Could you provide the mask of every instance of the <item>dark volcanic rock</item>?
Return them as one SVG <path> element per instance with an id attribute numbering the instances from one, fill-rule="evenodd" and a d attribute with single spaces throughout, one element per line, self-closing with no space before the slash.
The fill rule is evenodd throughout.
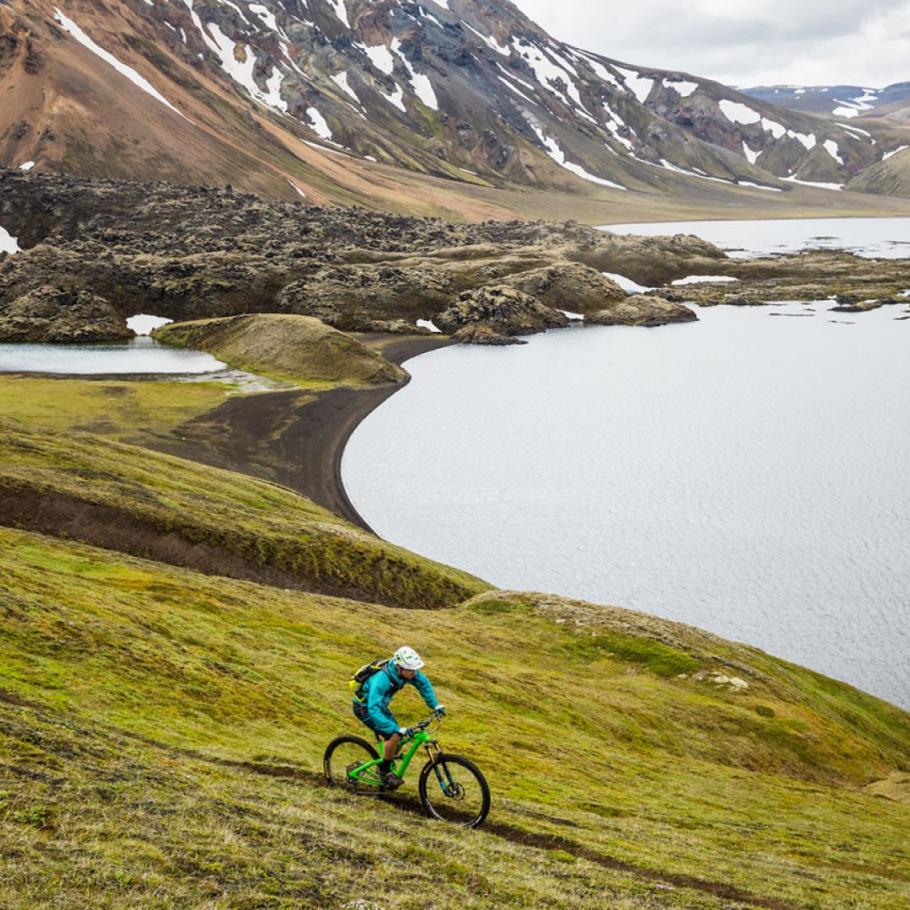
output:
<path id="1" fill-rule="evenodd" d="M 653 327 L 671 323 L 695 321 L 699 318 L 694 312 L 683 304 L 669 301 L 661 297 L 649 295 L 636 295 L 627 298 L 613 307 L 601 311 L 589 317 L 588 322 L 600 325 L 629 325 Z"/>
<path id="2" fill-rule="evenodd" d="M 134 337 L 134 333 L 128 328 L 124 319 L 108 301 L 87 291 L 48 286 L 41 286 L 0 307 L 0 342 L 68 342 L 72 343 L 123 340 Z"/>
<path id="3" fill-rule="evenodd" d="M 436 324 L 445 332 L 455 332 L 466 325 L 479 324 L 488 328 L 495 334 L 506 336 L 530 334 L 549 328 L 567 326 L 569 321 L 564 314 L 541 303 L 536 298 L 507 286 L 489 286 L 475 290 L 463 292 L 455 302 L 436 317 Z M 473 336 L 468 337 L 462 336 L 466 340 L 474 340 Z"/>
<path id="4" fill-rule="evenodd" d="M 517 337 L 505 335 L 495 331 L 488 323 L 472 323 L 461 327 L 452 337 L 461 343 L 478 345 L 503 346 L 521 344 L 527 344 L 525 340 Z"/>
<path id="5" fill-rule="evenodd" d="M 532 296 L 548 306 L 583 313 L 594 313 L 611 304 L 620 302 L 628 296 L 619 286 L 595 269 L 577 262 L 567 262 L 508 276 L 507 282 L 509 286 Z"/>
<path id="6" fill-rule="evenodd" d="M 829 308 L 830 312 L 860 313 L 878 309 L 885 305 L 885 301 L 879 300 L 869 300 L 853 302 L 849 302 L 839 298 L 837 305 Z"/>
<path id="7" fill-rule="evenodd" d="M 179 321 L 253 313 L 275 312 L 314 316 L 343 331 L 416 331 L 417 319 L 437 320 L 463 292 L 487 288 L 512 289 L 536 298 L 537 305 L 492 317 L 493 332 L 509 336 L 566 324 L 553 307 L 590 314 L 609 307 L 626 296 L 598 270 L 621 271 L 639 280 L 693 273 L 726 258 L 719 250 L 693 237 L 635 238 L 611 235 L 574 222 L 493 222 L 462 224 L 353 208 L 324 208 L 276 202 L 223 189 L 136 183 L 0 171 L 0 217 L 23 250 L 0 261 L 0 309 L 46 284 L 102 297 L 124 318 L 145 312 Z M 450 315 L 452 332 L 468 321 L 485 321 L 483 306 Z"/>

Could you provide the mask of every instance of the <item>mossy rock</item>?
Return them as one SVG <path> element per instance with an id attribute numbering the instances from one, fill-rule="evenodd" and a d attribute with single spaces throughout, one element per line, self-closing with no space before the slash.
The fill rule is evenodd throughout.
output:
<path id="1" fill-rule="evenodd" d="M 299 383 L 329 382 L 378 384 L 401 381 L 405 375 L 403 371 L 357 340 L 311 317 L 281 314 L 253 314 L 172 324 L 155 330 L 153 337 L 164 344 L 207 351 L 233 367 Z"/>

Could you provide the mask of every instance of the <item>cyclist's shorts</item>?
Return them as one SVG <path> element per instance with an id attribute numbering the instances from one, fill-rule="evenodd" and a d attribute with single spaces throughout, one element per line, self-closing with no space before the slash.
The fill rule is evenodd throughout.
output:
<path id="1" fill-rule="evenodd" d="M 352 701 L 353 712 L 358 719 L 378 736 L 385 740 L 389 739 L 395 734 L 380 731 L 376 729 L 373 722 L 369 716 L 366 706 Z M 386 712 L 391 721 L 395 722 L 394 718 L 390 713 Z"/>

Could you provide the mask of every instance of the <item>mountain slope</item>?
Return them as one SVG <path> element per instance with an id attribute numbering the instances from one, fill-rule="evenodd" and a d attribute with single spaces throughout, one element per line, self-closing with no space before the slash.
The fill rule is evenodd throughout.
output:
<path id="1" fill-rule="evenodd" d="M 0 885 L 3 907 L 77 906 L 426 907 L 428 887 L 438 908 L 614 906 L 623 910 L 748 907 L 889 910 L 907 899 L 906 805 L 871 795 L 866 785 L 901 778 L 910 756 L 910 720 L 905 712 L 835 681 L 693 628 L 646 615 L 543 595 L 489 591 L 439 610 L 417 611 L 211 575 L 4 526 L 0 536 L 0 850 L 17 860 Z M 494 810 L 488 828 L 464 834 L 415 818 L 412 781 L 401 793 L 403 810 L 319 787 L 321 749 L 334 733 L 354 729 L 345 682 L 354 666 L 407 640 L 424 654 L 450 717 L 441 733 L 442 745 L 475 758 L 493 782 Z M 41 424 L 45 404 L 35 392 L 18 410 L 16 474 L 27 483 L 58 483 L 58 477 L 105 477 L 105 490 L 143 508 L 151 501 L 179 527 L 199 485 L 199 466 L 169 457 L 163 478 L 159 456 L 88 434 L 51 440 Z M 280 528 L 319 511 L 299 496 L 241 476 L 210 472 L 199 509 L 226 522 Z M 405 722 L 422 716 L 419 703 L 406 694 L 395 704 Z M 342 548 L 346 531 L 355 557 L 364 535 L 332 518 Z M 403 567 L 456 574 L 398 550 Z"/>
<path id="2" fill-rule="evenodd" d="M 314 202 L 365 201 L 387 207 L 401 205 L 402 175 L 382 170 L 383 163 L 470 187 L 513 185 L 577 193 L 693 195 L 793 190 L 793 182 L 840 185 L 881 159 L 881 150 L 865 132 L 808 114 L 782 111 L 706 79 L 618 62 L 553 40 L 509 2 L 481 3 L 470 0 L 418 3 L 401 0 L 263 0 L 259 3 L 218 0 L 128 0 L 107 4 L 15 0 L 0 12 L 6 38 L 0 60 L 0 85 L 8 102 L 0 123 L 0 160 L 10 166 L 31 165 L 93 176 L 160 177 L 177 182 L 231 183 L 257 192 L 288 197 L 301 192 Z"/>
<path id="3" fill-rule="evenodd" d="M 850 85 L 824 86 L 806 86 L 784 85 L 747 87 L 740 90 L 745 94 L 762 101 L 796 111 L 832 116 L 844 120 L 849 120 L 860 117 L 895 116 L 904 120 L 910 119 L 910 82 L 900 82 L 879 89 Z"/>

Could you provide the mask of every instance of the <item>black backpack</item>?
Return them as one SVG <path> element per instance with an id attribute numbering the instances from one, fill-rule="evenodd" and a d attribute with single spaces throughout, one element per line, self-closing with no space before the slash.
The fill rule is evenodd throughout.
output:
<path id="1" fill-rule="evenodd" d="M 389 662 L 389 659 L 378 659 L 362 666 L 351 678 L 349 682 L 349 687 L 356 696 L 360 697 L 364 684 L 374 675 L 378 672 L 385 670 Z"/>

